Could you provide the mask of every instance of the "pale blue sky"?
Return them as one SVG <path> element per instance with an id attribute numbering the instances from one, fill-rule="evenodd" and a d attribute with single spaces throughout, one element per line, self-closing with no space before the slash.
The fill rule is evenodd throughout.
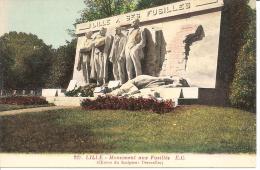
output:
<path id="1" fill-rule="evenodd" d="M 66 30 L 68 29 L 72 29 L 76 18 L 80 18 L 80 10 L 84 9 L 84 5 L 83 0 L 0 0 L 0 1 L 4 2 L 5 17 L 6 17 L 5 21 L 6 23 L 5 30 L 0 32 L 0 34 L 11 31 L 23 32 L 35 34 L 41 39 L 43 39 L 46 44 L 51 45 L 56 48 L 61 45 L 65 44 L 65 40 L 71 40 L 71 38 L 68 34 Z"/>

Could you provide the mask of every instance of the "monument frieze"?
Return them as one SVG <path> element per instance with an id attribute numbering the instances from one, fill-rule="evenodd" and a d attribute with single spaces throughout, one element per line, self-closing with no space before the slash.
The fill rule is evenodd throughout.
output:
<path id="1" fill-rule="evenodd" d="M 135 19 L 139 19 L 141 22 L 145 22 L 175 16 L 186 14 L 194 12 L 212 9 L 222 7 L 223 5 L 223 1 L 221 0 L 186 0 L 179 2 L 170 4 L 152 8 L 134 12 L 129 13 L 117 16 L 107 18 L 94 21 L 77 25 L 76 32 L 76 34 L 82 34 L 89 30 L 93 30 L 94 31 L 98 30 L 102 27 L 112 27 L 128 25 Z"/>

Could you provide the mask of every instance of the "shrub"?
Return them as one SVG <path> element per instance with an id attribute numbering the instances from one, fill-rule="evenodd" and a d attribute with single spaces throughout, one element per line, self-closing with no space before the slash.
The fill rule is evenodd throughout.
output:
<path id="1" fill-rule="evenodd" d="M 97 85 L 95 84 L 89 84 L 89 85 L 82 87 L 76 88 L 72 90 L 65 93 L 66 96 L 75 97 L 81 96 L 82 97 L 93 97 L 94 95 L 93 93 L 96 86 L 97 88 Z"/>
<path id="2" fill-rule="evenodd" d="M 0 98 L 0 104 L 4 104 L 17 105 L 41 105 L 48 104 L 48 102 L 43 98 L 32 96 L 12 96 L 10 97 L 6 97 Z"/>
<path id="3" fill-rule="evenodd" d="M 127 98 L 123 97 L 107 96 L 99 96 L 96 100 L 86 99 L 83 100 L 81 104 L 82 108 L 88 110 L 98 110 L 103 109 L 118 110 L 118 109 L 135 111 L 138 110 L 145 110 L 152 111 L 158 113 L 164 113 L 172 111 L 174 109 L 174 105 L 172 101 L 173 100 L 159 101 L 154 98 L 144 99 L 146 98 Z"/>
<path id="4" fill-rule="evenodd" d="M 241 49 L 240 50 L 238 56 L 238 60 L 237 60 L 235 73 L 233 81 L 231 85 L 231 90 L 229 98 L 231 103 L 233 106 L 248 110 L 249 111 L 255 112 L 256 108 L 256 19 L 255 17 L 256 15 L 254 11 L 251 15 L 251 23 L 249 28 L 246 34 L 245 35 L 245 43 Z"/>

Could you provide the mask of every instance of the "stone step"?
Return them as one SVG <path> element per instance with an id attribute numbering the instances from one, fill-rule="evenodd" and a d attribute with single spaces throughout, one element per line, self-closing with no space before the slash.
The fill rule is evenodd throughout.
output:
<path id="1" fill-rule="evenodd" d="M 57 106 L 80 106 L 80 105 L 83 100 L 88 98 L 89 99 L 93 99 L 94 101 L 95 97 L 46 97 L 46 100 L 50 103 L 52 103 L 56 105 Z"/>
<path id="2" fill-rule="evenodd" d="M 198 93 L 199 91 L 197 87 L 181 87 L 177 88 L 154 88 L 155 91 L 159 92 L 160 96 L 160 98 L 165 99 L 169 99 L 173 100 L 178 106 L 180 100 L 181 102 L 183 101 L 179 99 L 184 99 L 197 100 L 199 95 Z M 52 103 L 56 105 L 57 106 L 80 106 L 81 102 L 85 99 L 96 99 L 96 97 L 62 97 L 56 96 L 58 97 L 52 96 L 48 97 L 46 97 L 46 100 L 50 103 Z M 147 93 L 151 93 L 152 88 L 150 89 L 146 89 L 147 91 Z M 142 94 L 145 98 L 145 89 Z"/>

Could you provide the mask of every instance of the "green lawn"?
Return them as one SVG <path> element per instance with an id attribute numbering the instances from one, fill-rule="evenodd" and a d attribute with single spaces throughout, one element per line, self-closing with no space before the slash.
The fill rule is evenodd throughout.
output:
<path id="1" fill-rule="evenodd" d="M 31 108 L 40 107 L 51 106 L 49 105 L 26 105 L 28 106 L 24 105 L 14 105 L 0 104 L 0 112 L 3 111 L 13 110 L 22 109 Z"/>
<path id="2" fill-rule="evenodd" d="M 193 105 L 194 106 L 184 106 L 177 108 L 175 112 L 161 115 L 149 112 L 113 111 L 106 110 L 102 111 L 84 111 L 80 109 L 70 109 L 8 116 L 4 116 L 0 117 L 1 130 L 1 142 L 0 147 L 3 152 L 75 152 L 104 153 L 112 152 L 117 153 L 142 152 L 188 152 L 211 153 L 255 153 L 256 149 L 256 115 L 252 113 L 230 108 L 213 107 Z"/>

